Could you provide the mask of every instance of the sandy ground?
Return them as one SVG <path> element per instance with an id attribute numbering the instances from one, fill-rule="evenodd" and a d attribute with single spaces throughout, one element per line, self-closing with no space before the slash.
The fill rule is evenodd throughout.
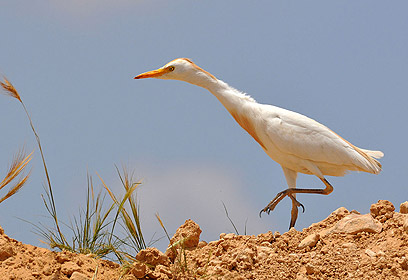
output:
<path id="1" fill-rule="evenodd" d="M 401 204 L 399 212 L 395 211 L 394 207 L 389 201 L 381 201 L 371 206 L 369 213 L 365 215 L 340 207 L 324 220 L 301 231 L 293 229 L 283 234 L 269 232 L 255 236 L 247 236 L 221 233 L 219 240 L 208 242 L 200 241 L 201 230 L 197 224 L 188 219 L 177 231 L 171 241 L 172 246 L 164 253 L 154 248 L 149 248 L 140 252 L 136 257 L 136 261 L 124 276 L 124 270 L 116 263 L 104 260 L 96 260 L 89 256 L 75 254 L 67 252 L 53 252 L 46 249 L 24 244 L 8 237 L 0 227 L 0 279 L 26 280 L 43 279 L 51 280 L 66 279 L 80 280 L 91 279 L 123 279 L 127 280 L 142 279 L 297 279 L 301 280 L 312 279 L 408 279 L 408 202 Z"/>

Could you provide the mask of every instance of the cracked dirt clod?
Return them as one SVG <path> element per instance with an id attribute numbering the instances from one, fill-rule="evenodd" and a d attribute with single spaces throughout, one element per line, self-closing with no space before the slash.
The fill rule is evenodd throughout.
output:
<path id="1" fill-rule="evenodd" d="M 136 256 L 136 260 L 140 262 L 145 263 L 151 266 L 157 266 L 158 264 L 165 265 L 169 265 L 169 260 L 167 256 L 166 256 L 156 248 L 146 248 L 148 249 L 141 250 Z"/>
<path id="2" fill-rule="evenodd" d="M 408 212 L 408 201 L 406 201 L 400 204 L 400 213 L 405 214 L 407 214 Z"/>
<path id="3" fill-rule="evenodd" d="M 200 235 L 202 231 L 199 226 L 195 222 L 190 219 L 187 219 L 184 224 L 179 227 L 173 237 L 171 238 L 169 246 L 165 253 L 170 260 L 174 260 L 179 252 L 180 252 L 179 247 L 182 250 L 189 250 L 193 249 L 197 247 L 199 243 Z"/>
<path id="4" fill-rule="evenodd" d="M 395 208 L 393 204 L 390 202 L 386 200 L 380 200 L 376 203 L 371 205 L 370 210 L 372 216 L 381 222 L 384 222 L 393 216 Z"/>

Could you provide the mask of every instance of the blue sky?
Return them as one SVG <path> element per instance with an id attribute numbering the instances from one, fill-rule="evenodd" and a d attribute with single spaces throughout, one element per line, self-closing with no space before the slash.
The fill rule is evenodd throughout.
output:
<path id="1" fill-rule="evenodd" d="M 371 204 L 380 199 L 388 199 L 397 207 L 408 198 L 408 189 L 405 180 L 407 151 L 405 147 L 407 137 L 406 116 L 408 81 L 408 22 L 406 1 L 267 1 L 141 1 L 129 0 L 107 1 L 44 1 L 0 0 L 0 25 L 2 29 L 0 49 L 0 73 L 8 77 L 19 91 L 30 112 L 41 138 L 61 219 L 68 221 L 84 200 L 87 172 L 94 176 L 95 185 L 99 188 L 96 171 L 114 188 L 121 190 L 114 166 L 124 164 L 144 183 L 138 194 L 141 202 L 142 216 L 147 239 L 155 232 L 163 234 L 153 214 L 159 212 L 170 233 L 190 217 L 203 228 L 202 238 L 208 241 L 217 239 L 219 233 L 233 230 L 224 213 L 222 202 L 226 204 L 231 217 L 242 232 L 246 220 L 248 234 L 257 234 L 268 230 L 285 232 L 290 218 L 290 202 L 286 198 L 271 215 L 259 218 L 258 213 L 286 184 L 282 170 L 234 120 L 210 93 L 201 88 L 178 81 L 146 80 L 132 80 L 135 75 L 158 67 L 177 57 L 187 57 L 203 68 L 232 86 L 248 93 L 259 102 L 271 104 L 295 111 L 316 119 L 359 147 L 384 151 L 383 172 L 379 175 L 356 173 L 337 178 L 327 177 L 336 190 L 328 196 L 299 195 L 298 199 L 305 205 L 307 211 L 299 216 L 297 227 L 298 231 L 324 218 L 340 206 L 367 213 Z M 0 224 L 10 236 L 24 242 L 39 245 L 38 237 L 31 232 L 32 226 L 15 217 L 35 222 L 44 221 L 45 210 L 41 198 L 44 177 L 39 154 L 36 149 L 30 180 L 21 192 L 1 205 Z M 28 151 L 36 148 L 33 136 L 19 102 L 0 95 L 0 132 L 0 173 L 5 174 L 14 153 L 24 144 Z M 298 187 L 324 187 L 316 177 L 299 174 Z"/>

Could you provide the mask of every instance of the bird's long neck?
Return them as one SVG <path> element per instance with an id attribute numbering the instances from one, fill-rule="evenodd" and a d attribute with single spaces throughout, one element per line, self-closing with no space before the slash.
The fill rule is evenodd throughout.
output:
<path id="1" fill-rule="evenodd" d="M 191 83 L 204 88 L 210 91 L 226 108 L 229 112 L 235 111 L 248 102 L 257 102 L 253 98 L 238 90 L 230 86 L 226 83 L 220 80 L 219 80 L 212 76 L 202 76 L 202 78 L 189 83 Z"/>
<path id="2" fill-rule="evenodd" d="M 251 97 L 242 92 L 241 92 L 236 89 L 231 87 L 226 83 L 213 77 L 209 77 L 211 78 L 201 80 L 199 83 L 198 80 L 192 83 L 207 89 L 220 101 L 242 128 L 246 130 L 262 147 L 265 150 L 267 150 L 266 146 L 263 143 L 257 132 L 251 117 L 250 110 L 248 113 L 248 108 L 252 108 L 252 106 L 245 106 L 250 104 L 256 103 L 256 101 Z"/>

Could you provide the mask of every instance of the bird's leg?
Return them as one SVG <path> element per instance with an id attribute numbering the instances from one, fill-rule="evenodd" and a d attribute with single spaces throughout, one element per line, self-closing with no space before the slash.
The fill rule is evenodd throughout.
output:
<path id="1" fill-rule="evenodd" d="M 292 203 L 291 218 L 289 229 L 293 227 L 294 227 L 295 224 L 298 216 L 298 208 L 301 204 L 296 200 L 296 193 L 289 197 L 292 199 Z M 304 213 L 304 208 L 302 204 L 303 210 Z"/>
<path id="2" fill-rule="evenodd" d="M 301 203 L 296 200 L 295 194 L 300 193 L 319 194 L 326 195 L 330 194 L 333 190 L 333 188 L 329 182 L 324 178 L 320 178 L 325 185 L 326 185 L 326 189 L 306 189 L 290 188 L 283 191 L 279 192 L 276 196 L 265 208 L 260 211 L 260 216 L 265 211 L 268 215 L 272 211 L 285 196 L 288 196 L 292 201 L 292 209 L 290 227 L 294 227 L 297 217 L 298 211 L 298 207 L 302 207 L 304 213 L 305 208 Z"/>

